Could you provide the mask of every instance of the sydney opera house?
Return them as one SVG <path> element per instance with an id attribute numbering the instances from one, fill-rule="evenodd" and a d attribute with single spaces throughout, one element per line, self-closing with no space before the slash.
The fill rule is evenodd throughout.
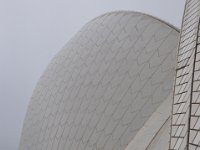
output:
<path id="1" fill-rule="evenodd" d="M 200 45 L 199 31 L 200 21 L 200 0 L 187 0 L 183 17 L 181 30 L 159 19 L 149 15 L 137 12 L 127 11 L 122 11 L 107 13 L 95 18 L 86 24 L 63 48 L 52 60 L 41 77 L 35 89 L 28 107 L 27 113 L 25 119 L 21 137 L 19 150 L 200 150 Z"/>

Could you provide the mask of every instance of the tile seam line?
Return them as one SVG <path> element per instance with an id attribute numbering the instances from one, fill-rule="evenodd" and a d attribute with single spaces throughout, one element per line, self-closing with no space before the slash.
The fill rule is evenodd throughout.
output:
<path id="1" fill-rule="evenodd" d="M 148 150 L 150 146 L 153 142 L 156 137 L 164 126 L 167 122 L 169 120 L 170 120 L 171 117 L 169 116 L 164 122 L 156 133 L 152 139 L 149 143 L 146 149 L 144 150 Z"/>

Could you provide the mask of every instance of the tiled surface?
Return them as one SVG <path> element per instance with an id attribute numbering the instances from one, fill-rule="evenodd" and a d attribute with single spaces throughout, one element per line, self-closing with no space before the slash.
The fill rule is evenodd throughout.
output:
<path id="1" fill-rule="evenodd" d="M 170 121 L 172 97 L 172 93 L 171 93 L 166 100 L 163 101 L 163 102 L 151 116 L 145 123 L 142 128 L 141 128 L 133 139 L 129 144 L 125 150 L 160 150 L 162 147 L 162 150 L 168 150 L 169 146 L 169 137 L 170 125 Z"/>
<path id="2" fill-rule="evenodd" d="M 200 110 L 199 105 L 199 91 L 199 87 L 200 83 L 199 78 L 199 57 L 197 53 L 198 51 L 197 47 L 198 43 L 199 22 L 200 12 L 200 0 L 187 0 L 185 10 L 182 27 L 180 43 L 178 53 L 178 57 L 176 77 L 176 82 L 175 86 L 173 107 L 172 118 L 172 123 L 170 149 L 173 150 L 183 150 L 187 149 L 192 150 L 197 150 L 199 147 L 200 136 L 198 135 L 199 131 L 198 119 L 199 119 L 198 114 Z"/>
<path id="3" fill-rule="evenodd" d="M 93 20 L 84 26 L 67 44 L 55 57 L 45 71 L 36 87 L 29 105 L 25 120 L 20 143 L 20 150 L 98 150 L 123 150 L 133 138 L 160 104 L 167 98 L 172 91 L 176 60 L 176 51 L 179 33 L 174 29 L 152 17 L 138 13 L 130 12 L 116 12 L 103 15 Z"/>
<path id="4" fill-rule="evenodd" d="M 190 123 L 190 128 L 189 145 L 189 149 L 193 150 L 200 150 L 200 106 L 200 90 L 199 85 L 200 87 L 200 64 L 199 55 L 200 53 L 199 48 L 199 44 L 198 42 L 200 38 L 199 35 L 199 28 L 198 31 L 197 36 L 198 34 L 197 40 L 197 44 L 196 46 L 194 66 L 193 73 L 193 82 L 192 86 L 193 86 L 192 90 L 191 105 Z M 200 1 L 198 7 L 200 11 Z M 200 28 L 200 25 L 197 26 Z M 199 15 L 200 17 L 200 14 Z"/>

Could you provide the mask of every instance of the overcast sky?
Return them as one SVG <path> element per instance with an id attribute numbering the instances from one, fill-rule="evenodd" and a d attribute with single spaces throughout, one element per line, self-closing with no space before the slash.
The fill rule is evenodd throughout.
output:
<path id="1" fill-rule="evenodd" d="M 32 94 L 32 92 L 39 78 L 52 58 L 83 25 L 93 18 L 103 13 L 116 10 L 132 10 L 147 13 L 160 18 L 180 28 L 184 5 L 185 0 L 0 0 L 0 17 L 1 21 L 0 26 L 0 104 L 0 150 L 17 150 L 19 142 L 22 127 L 28 103 Z"/>

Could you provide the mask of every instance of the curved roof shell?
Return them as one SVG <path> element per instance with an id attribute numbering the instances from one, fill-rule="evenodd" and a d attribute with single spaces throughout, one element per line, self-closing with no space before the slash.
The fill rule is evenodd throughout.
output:
<path id="1" fill-rule="evenodd" d="M 94 19 L 83 27 L 64 47 L 53 59 L 41 77 L 35 89 L 29 105 L 25 120 L 20 143 L 20 150 L 58 149 L 59 150 L 88 150 L 92 149 L 105 150 L 124 150 L 151 116 L 168 97 L 172 91 L 176 60 L 176 52 L 179 34 L 178 30 L 172 26 L 151 16 L 135 12 L 120 11 L 116 12 L 108 13 Z"/>

